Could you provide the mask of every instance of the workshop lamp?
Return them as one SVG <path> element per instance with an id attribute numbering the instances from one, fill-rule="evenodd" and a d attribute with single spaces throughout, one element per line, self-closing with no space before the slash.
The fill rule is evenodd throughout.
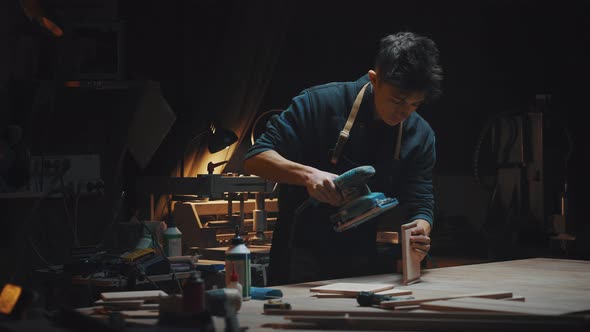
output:
<path id="1" fill-rule="evenodd" d="M 238 138 L 234 132 L 228 129 L 222 128 L 217 128 L 212 125 L 211 124 L 210 133 L 208 141 L 208 149 L 210 153 L 215 153 L 228 148 L 238 140 Z"/>
<path id="2" fill-rule="evenodd" d="M 188 151 L 191 147 L 194 142 L 202 138 L 203 136 L 207 136 L 207 143 L 208 151 L 212 154 L 223 150 L 228 148 L 238 140 L 237 135 L 232 131 L 228 129 L 220 127 L 215 127 L 212 123 L 209 128 L 193 137 L 186 147 L 182 155 L 182 159 L 180 167 L 180 171 L 181 177 L 184 177 L 184 162 L 185 156 Z"/>

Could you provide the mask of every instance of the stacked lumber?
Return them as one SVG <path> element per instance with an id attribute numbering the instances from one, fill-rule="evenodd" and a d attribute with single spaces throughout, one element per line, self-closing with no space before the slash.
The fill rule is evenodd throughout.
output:
<path id="1" fill-rule="evenodd" d="M 127 322 L 135 323 L 142 325 L 153 325 L 154 321 L 142 321 L 145 319 L 153 319 L 157 320 L 159 316 L 160 300 L 169 296 L 166 292 L 159 290 L 144 290 L 142 291 L 106 292 L 100 294 L 100 299 L 94 302 L 94 306 L 89 308 L 83 308 L 78 310 L 95 317 L 107 316 L 115 312 L 119 313 Z"/>

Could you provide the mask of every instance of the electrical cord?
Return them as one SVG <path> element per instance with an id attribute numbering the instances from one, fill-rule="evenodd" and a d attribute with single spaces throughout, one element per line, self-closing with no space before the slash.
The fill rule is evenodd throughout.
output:
<path id="1" fill-rule="evenodd" d="M 38 198 L 26 217 L 23 221 L 21 225 L 20 235 L 22 236 L 17 237 L 24 239 L 28 238 L 29 226 L 32 221 L 33 217 L 38 210 L 42 202 L 48 197 L 56 193 L 59 193 L 63 188 L 57 188 L 46 192 Z M 27 246 L 25 245 L 26 241 L 21 241 L 21 248 L 17 249 L 16 255 L 16 259 L 17 265 L 14 270 L 10 278 L 11 282 L 15 282 L 16 278 L 21 271 L 24 262 L 28 260 L 25 259 L 25 254 Z"/>
<path id="2" fill-rule="evenodd" d="M 432 256 L 428 253 L 426 253 L 426 256 L 427 260 L 431 262 L 433 266 L 433 268 L 438 268 L 438 265 Z"/>
<path id="3" fill-rule="evenodd" d="M 164 219 L 164 213 L 167 212 L 168 212 L 170 215 L 171 211 L 169 211 L 168 207 L 172 199 L 172 195 L 167 195 L 167 197 L 164 204 L 163 205 L 160 209 L 160 212 L 158 216 L 159 219 L 162 220 Z"/>
<path id="4" fill-rule="evenodd" d="M 204 135 L 212 131 L 214 127 L 212 123 L 209 128 L 206 130 L 199 133 L 190 140 L 183 151 L 180 167 L 180 176 L 184 178 L 185 168 L 184 166 L 186 153 L 192 148 L 192 144 L 199 139 Z"/>
<path id="5" fill-rule="evenodd" d="M 105 228 L 103 232 L 102 239 L 99 244 L 99 246 L 103 246 L 105 243 L 107 239 L 107 237 L 113 226 L 117 221 L 119 217 L 125 199 L 127 195 L 126 191 L 121 191 L 119 198 L 115 204 L 115 206 L 113 210 L 113 216 L 110 222 Z"/>
<path id="6" fill-rule="evenodd" d="M 496 122 L 499 119 L 503 116 L 510 115 L 517 115 L 522 113 L 522 112 L 511 110 L 503 112 L 490 116 L 482 128 L 476 142 L 472 158 L 473 175 L 477 184 L 483 186 L 479 172 L 479 165 L 481 149 L 483 142 L 489 131 Z M 503 158 L 503 163 L 507 160 L 510 149 L 516 140 L 517 136 L 515 132 L 515 128 L 516 124 L 514 119 L 511 119 L 511 122 L 513 130 L 510 136 L 509 143 L 504 147 L 505 149 L 502 156 Z"/>
<path id="7" fill-rule="evenodd" d="M 257 128 L 258 122 L 262 119 L 267 115 L 273 113 L 278 113 L 268 118 L 267 123 L 271 119 L 280 114 L 284 110 L 280 109 L 271 109 L 260 114 L 255 120 L 252 126 L 250 137 L 250 141 L 253 146 L 257 137 L 255 137 L 255 132 Z"/>
<path id="8" fill-rule="evenodd" d="M 63 198 L 64 210 L 66 215 L 68 227 L 69 227 L 72 233 L 73 238 L 75 247 L 76 246 L 80 246 L 80 242 L 79 241 L 76 227 L 75 222 L 72 217 L 68 206 L 68 200 L 69 192 L 65 189 L 67 188 L 64 183 L 63 176 L 63 172 L 60 176 L 60 183 L 62 188 L 63 188 L 62 192 Z"/>
<path id="9" fill-rule="evenodd" d="M 56 265 L 48 261 L 39 251 L 37 247 L 34 243 L 30 237 L 28 237 L 27 240 L 29 244 L 35 253 L 39 258 L 50 270 L 55 271 L 55 269 L 51 267 L 54 265 Z"/>
<path id="10" fill-rule="evenodd" d="M 78 228 L 78 219 L 79 215 L 78 214 L 79 210 L 79 206 L 80 192 L 81 183 L 78 183 L 74 196 L 74 204 L 73 221 L 74 233 L 76 234 L 76 238 L 74 239 L 78 240 L 77 242 L 79 245 Z"/>

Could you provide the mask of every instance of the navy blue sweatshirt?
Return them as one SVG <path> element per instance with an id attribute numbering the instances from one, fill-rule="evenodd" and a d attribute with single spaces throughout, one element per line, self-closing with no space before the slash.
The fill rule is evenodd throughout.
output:
<path id="1" fill-rule="evenodd" d="M 377 171 L 368 184 L 372 192 L 383 192 L 387 197 L 396 197 L 407 214 L 404 223 L 417 219 L 424 219 L 432 224 L 434 204 L 432 173 L 435 162 L 435 135 L 429 124 L 415 111 L 403 123 L 399 161 L 394 158 L 399 126 L 389 126 L 376 118 L 372 89 L 369 84 L 342 155 L 336 167 L 330 163 L 331 153 L 345 124 L 357 94 L 365 83 L 369 82 L 367 74 L 354 82 L 334 82 L 316 86 L 303 90 L 280 115 L 268 121 L 266 130 L 256 141 L 246 154 L 246 159 L 268 150 L 274 150 L 289 160 L 338 174 L 357 166 L 372 165 Z M 370 250 L 375 247 L 376 224 L 374 220 L 340 233 L 335 232 L 328 217 L 337 208 L 324 204 L 316 208 L 308 208 L 303 215 L 295 215 L 295 209 L 309 197 L 305 187 L 282 184 L 279 189 L 279 217 L 273 236 L 272 251 L 278 251 L 287 246 L 327 249 L 327 243 L 337 252 Z M 380 217 L 387 218 L 387 212 Z"/>

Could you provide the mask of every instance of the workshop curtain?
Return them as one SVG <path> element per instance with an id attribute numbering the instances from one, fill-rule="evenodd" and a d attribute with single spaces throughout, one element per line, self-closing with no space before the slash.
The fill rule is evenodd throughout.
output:
<path id="1" fill-rule="evenodd" d="M 151 24 L 157 26 L 149 28 L 155 37 L 152 46 L 144 46 L 143 52 L 138 52 L 158 63 L 158 69 L 152 69 L 150 61 L 140 57 L 134 57 L 161 82 L 162 92 L 177 116 L 177 120 L 146 169 L 139 171 L 142 175 L 162 175 L 179 176 L 180 161 L 186 149 L 184 169 L 186 177 L 206 173 L 207 162 L 218 162 L 231 159 L 233 153 L 243 140 L 249 138 L 249 129 L 259 110 L 260 104 L 272 75 L 290 19 L 292 0 L 246 1 L 235 0 L 227 2 L 211 1 L 181 2 L 166 3 L 167 9 L 159 8 L 166 2 L 152 1 L 147 15 L 154 19 Z M 211 155 L 206 149 L 206 134 L 186 147 L 193 138 L 209 128 L 211 122 L 216 126 L 234 130 L 239 140 L 228 149 Z M 154 217 L 161 220 L 166 214 L 167 197 L 162 197 L 156 201 Z M 215 173 L 223 172 L 224 166 L 215 169 Z M 178 20 L 162 19 L 161 14 Z M 144 41 L 143 45 L 149 45 L 150 41 Z M 230 161 L 224 167 L 232 165 Z"/>
<path id="2" fill-rule="evenodd" d="M 236 1 L 228 14 L 228 22 L 225 33 L 220 39 L 219 49 L 212 55 L 216 57 L 215 65 L 205 69 L 210 71 L 205 78 L 207 95 L 198 102 L 198 108 L 205 111 L 209 110 L 214 116 L 210 121 L 217 125 L 233 130 L 238 135 L 238 141 L 227 150 L 211 155 L 202 146 L 200 150 L 193 149 L 187 158 L 186 169 L 190 174 L 205 174 L 207 162 L 229 161 L 225 168 L 234 170 L 241 168 L 241 165 L 232 164 L 233 154 L 242 141 L 249 138 L 249 129 L 259 110 L 260 104 L 272 75 L 282 44 L 289 19 L 289 0 L 281 1 Z M 220 167 L 214 173 L 220 173 L 224 168 Z"/>

